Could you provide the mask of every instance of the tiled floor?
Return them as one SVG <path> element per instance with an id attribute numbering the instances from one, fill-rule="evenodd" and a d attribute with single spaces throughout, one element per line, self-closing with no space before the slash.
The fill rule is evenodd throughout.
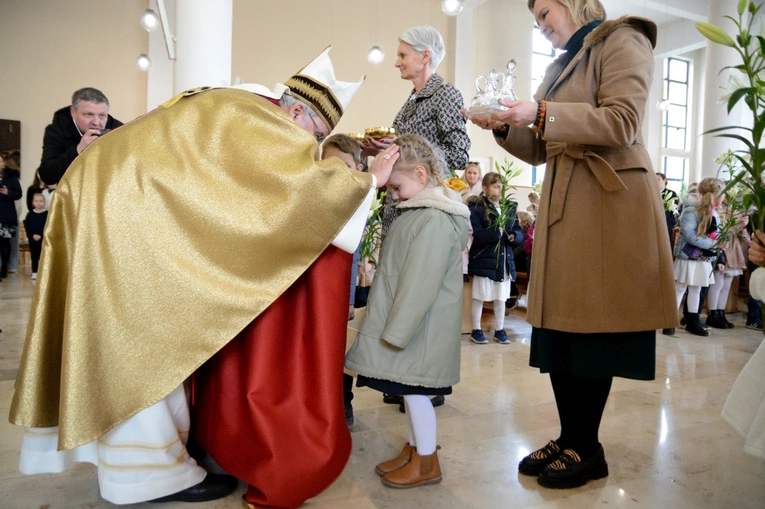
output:
<path id="1" fill-rule="evenodd" d="M 353 454 L 342 476 L 327 490 L 304 506 L 316 509 L 433 508 L 443 509 L 586 508 L 727 508 L 746 509 L 765 508 L 765 462 L 742 453 L 743 442 L 719 416 L 732 382 L 764 337 L 760 333 L 743 328 L 742 314 L 729 316 L 736 324 L 735 330 L 713 331 L 709 338 L 697 338 L 679 330 L 676 338 L 657 336 L 657 380 L 650 382 L 615 379 L 600 433 L 610 467 L 610 476 L 577 489 L 560 491 L 541 488 L 533 478 L 518 475 L 517 463 L 524 455 L 558 435 L 558 422 L 548 378 L 527 366 L 530 328 L 524 321 L 522 310 L 514 310 L 506 322 L 506 329 L 515 342 L 509 345 L 473 345 L 463 336 L 462 357 L 462 381 L 437 411 L 441 462 L 445 478 L 441 484 L 409 490 L 395 490 L 384 487 L 373 469 L 375 464 L 397 454 L 406 438 L 406 424 L 396 405 L 384 405 L 378 392 L 356 389 Z M 9 425 L 6 418 L 0 420 L 0 509 L 100 509 L 114 506 L 99 497 L 94 466 L 82 465 L 61 475 L 23 476 L 16 470 L 22 429 Z M 0 282 L 0 414 L 7 415 L 31 302 L 32 284 L 23 272 Z M 241 507 L 242 483 L 234 495 L 216 502 L 197 504 L 163 504 L 163 508 L 223 509 Z M 143 504 L 122 507 L 156 507 Z"/>

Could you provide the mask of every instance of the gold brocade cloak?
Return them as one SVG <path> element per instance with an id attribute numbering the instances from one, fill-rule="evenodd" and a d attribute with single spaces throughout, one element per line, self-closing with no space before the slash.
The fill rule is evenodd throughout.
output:
<path id="1" fill-rule="evenodd" d="M 71 164 L 56 191 L 47 224 L 37 286 L 10 414 L 11 423 L 32 427 L 59 426 L 59 449 L 68 449 L 90 442 L 138 411 L 162 399 L 252 321 L 298 278 L 332 241 L 364 199 L 371 186 L 371 176 L 350 170 L 338 160 L 315 161 L 317 146 L 312 136 L 294 123 L 281 108 L 247 91 L 216 89 L 183 98 L 168 109 L 159 108 L 97 140 Z"/>

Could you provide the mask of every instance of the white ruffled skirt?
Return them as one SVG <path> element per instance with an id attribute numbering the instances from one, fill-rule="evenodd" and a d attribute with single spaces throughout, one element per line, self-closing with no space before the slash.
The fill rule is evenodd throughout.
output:
<path id="1" fill-rule="evenodd" d="M 678 258 L 674 264 L 674 276 L 676 282 L 683 283 L 693 286 L 699 286 L 706 287 L 715 282 L 711 262 L 703 261 L 682 259 Z"/>

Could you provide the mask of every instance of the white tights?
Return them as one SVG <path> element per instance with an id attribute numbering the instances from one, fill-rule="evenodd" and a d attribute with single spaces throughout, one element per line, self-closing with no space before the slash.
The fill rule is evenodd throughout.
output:
<path id="1" fill-rule="evenodd" d="M 416 447 L 417 453 L 421 456 L 425 456 L 433 454 L 436 450 L 436 417 L 435 410 L 428 395 L 404 395 L 403 397 L 406 410 L 407 421 L 409 433 L 409 442 L 411 446 Z"/>
<path id="2" fill-rule="evenodd" d="M 700 295 L 701 286 L 688 285 L 687 283 L 675 282 L 676 290 L 677 308 L 679 309 L 682 302 L 682 298 L 686 290 L 688 291 L 687 302 L 688 313 L 699 313 Z"/>
<path id="3" fill-rule="evenodd" d="M 709 310 L 713 310 L 724 309 L 726 305 L 732 281 L 735 276 L 727 275 L 720 271 L 715 271 L 714 274 L 715 281 L 710 287 L 708 297 L 708 306 Z"/>
<path id="4" fill-rule="evenodd" d="M 504 326 L 506 303 L 504 300 L 494 300 L 494 330 L 502 330 Z M 481 320 L 483 305 L 483 301 L 476 299 L 472 299 L 471 313 L 473 330 L 481 329 Z"/>

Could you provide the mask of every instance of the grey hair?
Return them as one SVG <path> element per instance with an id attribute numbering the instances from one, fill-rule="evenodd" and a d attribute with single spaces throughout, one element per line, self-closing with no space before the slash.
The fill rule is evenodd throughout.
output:
<path id="1" fill-rule="evenodd" d="M 430 26 L 423 25 L 409 28 L 398 37 L 399 42 L 404 42 L 412 46 L 415 51 L 421 53 L 426 50 L 430 50 L 430 60 L 428 66 L 430 70 L 434 72 L 445 56 L 445 48 L 442 36 L 438 30 Z"/>
<path id="2" fill-rule="evenodd" d="M 303 105 L 308 116 L 314 118 L 318 118 L 323 121 L 323 120 L 312 106 L 297 98 L 285 92 L 279 100 L 279 105 L 287 109 L 288 109 L 294 105 L 294 104 L 299 103 Z"/>
<path id="3" fill-rule="evenodd" d="M 109 102 L 106 96 L 100 91 L 94 88 L 86 87 L 75 91 L 72 97 L 72 107 L 77 108 L 82 101 L 90 102 L 96 104 L 106 104 L 109 108 Z"/>

